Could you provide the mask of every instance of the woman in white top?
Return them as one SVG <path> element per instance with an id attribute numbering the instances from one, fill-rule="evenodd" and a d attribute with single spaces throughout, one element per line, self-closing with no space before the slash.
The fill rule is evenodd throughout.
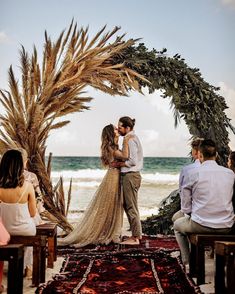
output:
<path id="1" fill-rule="evenodd" d="M 36 203 L 34 189 L 31 183 L 25 181 L 23 173 L 24 171 L 22 155 L 20 151 L 16 150 L 8 150 L 3 156 L 0 165 L 0 215 L 7 230 L 11 235 L 23 235 L 27 236 L 36 235 L 36 227 L 33 218 L 36 213 Z M 31 268 L 32 264 L 32 248 L 28 247 L 25 251 L 24 268 Z"/>

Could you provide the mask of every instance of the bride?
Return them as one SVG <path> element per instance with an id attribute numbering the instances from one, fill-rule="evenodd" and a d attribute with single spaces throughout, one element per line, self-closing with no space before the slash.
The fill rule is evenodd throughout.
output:
<path id="1" fill-rule="evenodd" d="M 120 242 L 119 237 L 121 233 L 123 214 L 123 203 L 120 191 L 120 170 L 116 168 L 111 168 L 111 162 L 119 160 L 127 160 L 129 155 L 128 146 L 128 142 L 131 136 L 126 136 L 123 141 L 123 148 L 121 152 L 118 148 L 118 140 L 119 136 L 118 129 L 111 124 L 103 127 L 101 138 L 102 143 L 101 146 L 101 160 L 103 165 L 108 168 L 106 175 L 105 175 L 92 200 L 85 212 L 82 219 L 69 235 L 64 238 L 58 238 L 58 245 L 65 245 L 76 244 L 75 247 L 82 247 L 91 244 L 107 244 L 111 242 Z"/>

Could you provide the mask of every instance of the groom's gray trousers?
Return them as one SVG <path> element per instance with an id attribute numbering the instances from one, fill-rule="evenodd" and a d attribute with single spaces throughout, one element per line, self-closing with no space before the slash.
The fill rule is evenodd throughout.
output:
<path id="1" fill-rule="evenodd" d="M 131 232 L 132 232 L 132 236 L 140 238 L 142 234 L 142 231 L 140 219 L 138 207 L 138 191 L 140 187 L 141 181 L 141 176 L 139 172 L 128 172 L 126 173 L 121 173 L 121 184 L 123 196 L 123 204 L 126 215 L 127 215 L 130 226 Z"/>

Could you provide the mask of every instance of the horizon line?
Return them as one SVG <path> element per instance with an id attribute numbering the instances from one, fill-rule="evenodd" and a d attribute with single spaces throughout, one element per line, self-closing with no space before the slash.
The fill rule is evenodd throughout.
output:
<path id="1" fill-rule="evenodd" d="M 93 155 L 52 155 L 52 159 L 54 157 L 94 157 L 98 158 L 101 156 Z M 190 158 L 190 156 L 144 156 L 144 158 Z M 45 156 L 47 157 L 50 155 L 48 154 Z"/>

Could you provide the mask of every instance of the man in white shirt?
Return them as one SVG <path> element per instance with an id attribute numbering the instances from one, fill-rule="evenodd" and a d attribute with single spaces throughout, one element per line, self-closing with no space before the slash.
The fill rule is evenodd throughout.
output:
<path id="1" fill-rule="evenodd" d="M 135 134 L 133 129 L 135 124 L 135 119 L 131 119 L 130 117 L 120 117 L 118 124 L 118 130 L 121 136 L 131 136 L 131 138 L 128 142 L 129 150 L 129 158 L 124 162 L 119 163 L 119 167 L 121 167 L 121 181 L 123 196 L 123 206 L 129 222 L 132 235 L 131 237 L 121 243 L 121 244 L 132 245 L 138 245 L 139 241 L 142 237 L 142 231 L 139 213 L 138 206 L 138 191 L 140 187 L 141 182 L 141 178 L 140 171 L 143 167 L 143 153 L 141 144 L 139 138 Z"/>
<path id="2" fill-rule="evenodd" d="M 203 139 L 199 138 L 195 138 L 191 143 L 191 155 L 194 160 L 194 162 L 183 167 L 180 173 L 179 180 L 179 186 L 181 202 L 181 207 L 185 206 L 184 205 L 184 199 L 182 199 L 181 191 L 188 173 L 193 169 L 199 167 L 201 164 L 199 158 L 199 146 Z M 181 209 L 173 215 L 172 220 L 173 222 L 177 219 L 184 216 L 184 214 Z"/>
<path id="3" fill-rule="evenodd" d="M 217 155 L 215 143 L 211 140 L 204 140 L 200 145 L 199 149 L 200 153 L 200 160 L 202 163 L 200 167 L 191 170 L 186 177 L 181 193 L 184 200 L 184 205 L 181 209 L 184 214 L 189 214 L 177 219 L 174 223 L 174 229 L 176 238 L 180 248 L 183 263 L 186 264 L 189 262 L 189 244 L 187 236 L 188 233 L 197 233 L 226 234 L 230 232 L 234 222 L 234 213 L 232 203 L 233 191 L 233 187 L 235 179 L 235 174 L 229 169 L 218 165 L 215 160 Z"/>

